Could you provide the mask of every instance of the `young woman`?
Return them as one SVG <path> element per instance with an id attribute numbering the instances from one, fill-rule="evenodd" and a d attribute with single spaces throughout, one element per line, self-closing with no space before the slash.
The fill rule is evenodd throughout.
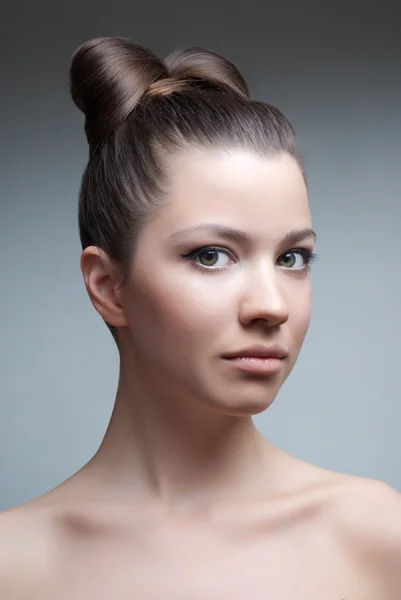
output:
<path id="1" fill-rule="evenodd" d="M 401 600 L 401 494 L 382 482 L 332 472 L 302 461 L 272 445 L 256 430 L 251 417 L 268 408 L 290 373 L 300 351 L 311 316 L 311 271 L 315 241 L 303 168 L 290 123 L 278 108 L 250 99 L 246 82 L 233 64 L 217 54 L 196 48 L 175 52 L 163 62 L 151 51 L 120 38 L 93 38 L 79 47 L 72 58 L 71 91 L 74 102 L 84 113 L 90 156 L 82 181 L 79 205 L 79 226 L 83 250 L 81 268 L 90 299 L 115 338 L 120 356 L 120 372 L 115 405 L 108 429 L 97 453 L 79 472 L 47 494 L 1 514 L 0 597 L 5 599 L 110 600 L 224 600 Z"/>

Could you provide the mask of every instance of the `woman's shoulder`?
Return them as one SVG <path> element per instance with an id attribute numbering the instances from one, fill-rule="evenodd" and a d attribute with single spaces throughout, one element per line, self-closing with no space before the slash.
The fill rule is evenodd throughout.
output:
<path id="1" fill-rule="evenodd" d="M 302 461 L 297 463 L 298 473 L 302 473 L 307 483 L 304 488 L 306 492 L 300 494 L 307 507 L 311 507 L 312 521 L 323 534 L 328 534 L 338 552 L 355 565 L 363 578 L 368 580 L 381 591 L 381 599 L 399 600 L 401 596 L 401 493 L 385 482 L 371 478 L 347 474 L 329 470 Z"/>
<path id="2" fill-rule="evenodd" d="M 325 504 L 326 523 L 342 543 L 342 547 L 349 553 L 384 591 L 383 598 L 401 598 L 401 493 L 385 482 L 370 478 L 334 473 L 327 483 L 329 492 Z"/>
<path id="3" fill-rule="evenodd" d="M 329 517 L 340 531 L 344 530 L 356 538 L 376 540 L 377 544 L 398 544 L 401 552 L 401 493 L 387 483 L 376 479 L 338 473 L 332 473 L 332 477 L 327 480 L 327 484 L 330 491 L 328 495 L 329 500 L 326 505 Z"/>
<path id="4" fill-rule="evenodd" d="M 401 562 L 401 493 L 387 483 L 374 479 L 346 475 L 343 479 L 343 485 L 338 487 L 336 496 L 338 500 L 335 515 L 336 523 L 354 534 L 355 538 L 373 542 L 377 550 L 386 550 L 386 548 L 396 550 L 400 553 L 399 558 Z M 401 568 L 400 561 L 397 568 Z M 376 549 L 372 548 L 372 552 Z"/>
<path id="5" fill-rule="evenodd" d="M 79 515 L 84 512 L 80 507 L 84 505 L 84 501 L 76 503 L 66 493 L 58 493 L 60 489 L 56 488 L 38 497 L 24 503 L 0 512 L 0 599 L 14 600 L 42 600 L 48 597 L 49 590 L 57 587 L 57 574 L 63 561 L 64 554 L 69 548 L 70 534 L 79 518 L 74 520 L 74 515 Z"/>
<path id="6" fill-rule="evenodd" d="M 379 544 L 398 544 L 401 553 L 401 493 L 389 484 L 377 479 L 342 473 L 308 465 L 315 474 L 310 480 L 317 485 L 312 486 L 319 499 L 319 503 L 329 524 L 332 523 L 338 531 L 343 531 L 357 539 L 368 539 L 375 540 Z"/>
<path id="7" fill-rule="evenodd" d="M 49 511 L 32 502 L 6 510 L 0 513 L 0 598 L 15 599 L 22 599 L 29 598 L 34 599 L 42 597 L 43 586 L 46 581 L 55 557 L 55 550 L 56 544 L 52 529 Z"/>

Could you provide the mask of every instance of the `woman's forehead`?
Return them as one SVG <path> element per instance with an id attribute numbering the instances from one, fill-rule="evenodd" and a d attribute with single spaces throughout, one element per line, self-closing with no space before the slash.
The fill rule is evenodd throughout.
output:
<path id="1" fill-rule="evenodd" d="M 209 149 L 190 149 L 179 157 L 173 168 L 169 170 L 168 176 L 173 193 L 186 190 L 196 184 L 197 188 L 192 189 L 193 193 L 198 189 L 202 191 L 212 190 L 216 193 L 234 195 L 239 194 L 262 193 L 275 190 L 285 193 L 289 188 L 299 188 L 298 191 L 305 191 L 306 187 L 300 167 L 294 158 L 284 153 L 275 156 L 259 155 L 249 150 L 232 150 L 228 151 Z"/>
<path id="2" fill-rule="evenodd" d="M 213 223 L 218 226 L 235 229 L 256 230 L 271 227 L 277 228 L 281 223 L 285 229 L 297 229 L 311 226 L 310 215 L 306 188 L 301 171 L 297 163 L 290 156 L 284 155 L 277 157 L 262 157 L 249 153 L 240 152 L 224 153 L 208 151 L 187 156 L 171 171 L 171 184 L 166 195 L 164 205 L 156 217 L 159 227 L 170 235 L 185 229 L 199 230 L 206 223 Z"/>

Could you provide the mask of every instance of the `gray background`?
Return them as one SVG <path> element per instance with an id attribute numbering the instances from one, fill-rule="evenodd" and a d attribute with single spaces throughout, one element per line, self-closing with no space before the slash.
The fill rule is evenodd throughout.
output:
<path id="1" fill-rule="evenodd" d="M 400 392 L 401 322 L 401 234 L 401 10 L 399 2 L 359 2 L 265 1 L 236 8 L 231 3 L 149 2 L 141 4 L 121 1 L 12 3 L 1 16 L 1 166 L 0 259 L 1 263 L 0 414 L 0 510 L 19 504 L 48 491 L 83 465 L 97 451 L 113 407 L 118 375 L 118 355 L 111 336 L 88 299 L 79 267 L 80 251 L 76 211 L 78 187 L 87 157 L 82 116 L 69 99 L 67 85 L 70 56 L 79 43 L 98 35 L 122 35 L 148 46 L 164 56 L 178 46 L 197 44 L 223 53 L 240 67 L 248 81 L 254 96 L 279 106 L 289 116 L 295 126 L 308 169 L 312 213 L 318 236 L 317 252 L 321 258 L 314 267 L 314 315 L 299 362 L 271 408 L 254 419 L 263 434 L 284 449 L 314 463 L 334 470 L 381 479 L 401 491 L 401 396 Z"/>

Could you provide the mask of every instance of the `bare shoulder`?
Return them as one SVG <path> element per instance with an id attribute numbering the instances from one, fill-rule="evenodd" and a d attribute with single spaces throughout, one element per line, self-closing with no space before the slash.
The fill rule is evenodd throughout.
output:
<path id="1" fill-rule="evenodd" d="M 0 513 L 0 598 L 24 600 L 27 598 L 34 599 L 43 597 L 42 593 L 54 556 L 55 547 L 51 527 L 51 520 L 46 512 L 34 505 L 27 504 L 22 506 L 7 510 Z"/>
<path id="2" fill-rule="evenodd" d="M 333 493 L 329 508 L 330 520 L 333 526 L 364 570 L 377 583 L 382 583 L 383 598 L 397 599 L 401 598 L 401 493 L 386 483 L 373 479 L 345 475 L 340 477 Z"/>
<path id="3" fill-rule="evenodd" d="M 338 486 L 334 495 L 335 516 L 337 524 L 352 534 L 358 539 L 375 542 L 378 550 L 392 550 L 397 551 L 401 554 L 401 493 L 386 483 L 373 479 L 351 476 L 344 476 Z"/>

